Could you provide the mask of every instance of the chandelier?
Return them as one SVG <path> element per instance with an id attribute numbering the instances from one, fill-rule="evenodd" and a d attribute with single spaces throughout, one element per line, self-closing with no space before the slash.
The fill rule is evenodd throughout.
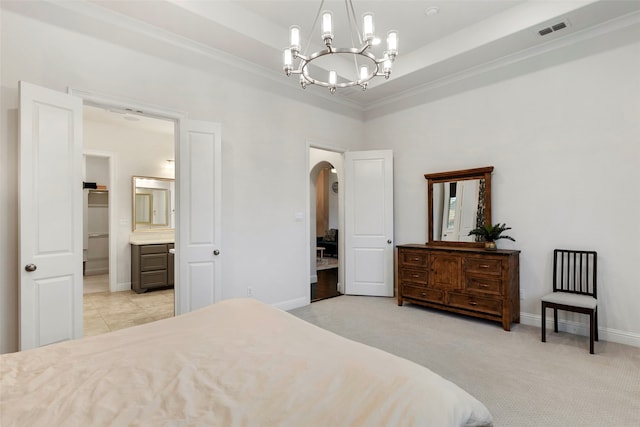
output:
<path id="1" fill-rule="evenodd" d="M 300 75 L 300 83 L 303 89 L 308 85 L 313 84 L 329 88 L 331 94 L 335 93 L 336 88 L 343 88 L 359 86 L 365 91 L 369 81 L 378 76 L 384 76 L 387 80 L 391 73 L 391 69 L 398 52 L 398 31 L 388 31 L 387 36 L 387 49 L 381 58 L 377 58 L 370 50 L 377 40 L 374 34 L 373 13 L 365 13 L 362 17 L 362 32 L 358 26 L 355 11 L 351 0 L 345 0 L 345 5 L 352 46 L 347 48 L 338 48 L 331 45 L 334 37 L 333 28 L 333 16 L 331 11 L 323 10 L 324 0 L 322 0 L 314 21 L 311 32 L 312 34 L 321 16 L 321 35 L 325 45 L 324 49 L 308 54 L 308 46 L 304 53 L 301 53 L 301 28 L 296 25 L 290 26 L 290 46 L 284 50 L 284 63 L 283 68 L 286 75 L 296 74 Z M 338 82 L 338 72 L 330 69 L 326 80 L 317 76 L 317 71 L 313 77 L 309 65 L 316 59 L 336 55 L 347 56 L 353 60 L 355 69 L 351 71 L 351 77 L 347 77 Z M 297 67 L 293 68 L 295 60 L 299 60 Z M 358 44 L 354 43 L 356 35 Z"/>

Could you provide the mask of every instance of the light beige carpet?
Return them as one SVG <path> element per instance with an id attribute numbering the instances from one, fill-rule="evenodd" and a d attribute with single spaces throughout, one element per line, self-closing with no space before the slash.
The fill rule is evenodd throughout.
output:
<path id="1" fill-rule="evenodd" d="M 594 356 L 589 354 L 587 337 L 548 331 L 546 344 L 540 341 L 540 328 L 513 323 L 511 332 L 507 332 L 497 323 L 442 312 L 409 304 L 399 307 L 394 298 L 341 296 L 290 311 L 296 316 L 343 336 L 384 350 L 411 360 L 426 367 L 457 384 L 475 396 L 487 406 L 494 416 L 495 426 L 543 426 L 576 427 L 581 426 L 640 427 L 640 348 L 602 341 L 596 343 Z"/>

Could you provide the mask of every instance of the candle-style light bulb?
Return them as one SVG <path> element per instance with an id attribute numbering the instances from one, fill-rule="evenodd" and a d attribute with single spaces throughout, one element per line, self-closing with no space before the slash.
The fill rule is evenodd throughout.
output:
<path id="1" fill-rule="evenodd" d="M 368 79 L 369 75 L 368 67 L 365 65 L 360 67 L 360 81 Z"/>
<path id="2" fill-rule="evenodd" d="M 332 70 L 329 73 L 329 84 L 333 86 L 335 86 L 337 82 L 337 75 L 336 71 Z"/>
<path id="3" fill-rule="evenodd" d="M 291 49 L 287 48 L 285 48 L 283 54 L 283 68 L 288 77 L 288 75 L 290 75 L 292 67 L 292 54 Z"/>
<path id="4" fill-rule="evenodd" d="M 290 49 L 295 52 L 299 52 L 300 50 L 300 27 L 295 25 L 290 27 Z"/>
<path id="5" fill-rule="evenodd" d="M 370 42 L 374 39 L 374 35 L 375 29 L 374 24 L 373 13 L 368 12 L 363 15 L 363 39 L 368 42 Z"/>
<path id="6" fill-rule="evenodd" d="M 384 60 L 383 67 L 383 73 L 386 79 L 388 79 L 390 75 L 392 66 L 392 61 L 388 58 Z"/>
<path id="7" fill-rule="evenodd" d="M 392 62 L 394 60 L 398 52 L 398 35 L 397 31 L 389 31 L 387 37 L 387 53 Z"/>
<path id="8" fill-rule="evenodd" d="M 322 37 L 324 41 L 327 46 L 331 44 L 331 40 L 333 39 L 332 18 L 332 11 L 323 11 L 322 14 Z"/>

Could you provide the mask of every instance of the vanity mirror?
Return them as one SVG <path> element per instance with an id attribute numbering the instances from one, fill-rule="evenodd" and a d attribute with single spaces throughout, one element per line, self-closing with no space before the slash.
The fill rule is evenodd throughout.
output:
<path id="1" fill-rule="evenodd" d="M 164 229 L 175 229 L 174 220 L 175 180 L 167 178 L 141 177 L 134 176 L 132 179 L 132 217 L 133 231 L 146 231 Z"/>
<path id="2" fill-rule="evenodd" d="M 469 231 L 483 224 L 491 224 L 491 175 L 493 166 L 480 168 L 436 173 L 424 175 L 428 182 L 428 245 L 478 247 L 483 246 L 483 242 L 477 242 L 475 236 L 468 236 Z"/>

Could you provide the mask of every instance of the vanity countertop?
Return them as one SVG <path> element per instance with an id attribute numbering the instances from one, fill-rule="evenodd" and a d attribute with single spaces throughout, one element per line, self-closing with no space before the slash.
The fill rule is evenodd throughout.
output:
<path id="1" fill-rule="evenodd" d="M 175 239 L 175 236 L 173 232 L 165 233 L 159 233 L 152 232 L 148 233 L 134 233 L 130 235 L 129 243 L 133 245 L 161 244 L 174 243 Z"/>

